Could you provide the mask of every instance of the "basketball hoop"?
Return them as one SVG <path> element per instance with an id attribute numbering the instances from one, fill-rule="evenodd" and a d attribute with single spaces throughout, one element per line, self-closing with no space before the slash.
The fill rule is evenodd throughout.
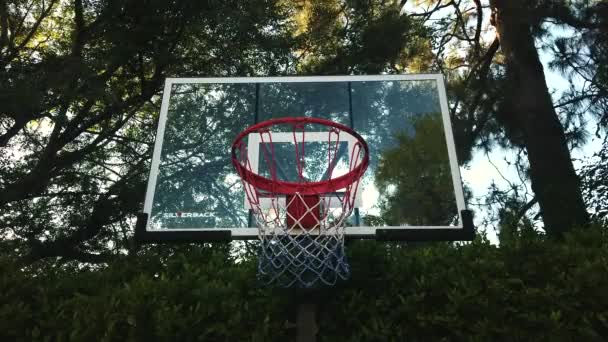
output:
<path id="1" fill-rule="evenodd" d="M 349 276 L 349 268 L 344 251 L 344 231 L 348 218 L 355 207 L 359 183 L 369 164 L 369 149 L 364 139 L 349 127 L 324 119 L 305 117 L 285 117 L 261 122 L 246 129 L 237 136 L 232 145 L 232 162 L 242 181 L 247 203 L 253 214 L 261 243 L 259 255 L 258 274 L 264 281 L 282 286 L 312 287 L 320 283 L 330 285 Z M 322 179 L 315 179 L 307 167 L 306 144 L 312 142 L 326 146 L 323 151 L 315 150 L 317 160 L 325 164 Z M 288 162 L 282 161 L 292 169 L 288 173 L 296 176 L 287 177 L 278 160 L 279 154 L 277 150 L 280 144 L 289 144 L 291 157 Z M 319 152 L 324 156 L 322 160 L 318 158 Z M 260 171 L 259 164 L 264 167 L 264 172 Z M 343 153 L 345 144 L 347 153 Z"/>

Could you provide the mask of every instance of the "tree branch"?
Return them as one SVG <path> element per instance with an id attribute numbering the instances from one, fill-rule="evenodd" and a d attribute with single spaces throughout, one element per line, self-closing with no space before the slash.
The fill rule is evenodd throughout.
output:
<path id="1" fill-rule="evenodd" d="M 74 19 L 75 24 L 74 35 L 75 37 L 73 45 L 72 52 L 73 56 L 77 56 L 80 57 L 84 43 L 84 36 L 83 38 L 85 28 L 85 24 L 83 12 L 84 11 L 83 6 L 82 0 L 74 0 L 74 14 L 75 12 Z"/>
<path id="2" fill-rule="evenodd" d="M 97 201 L 93 207 L 93 209 L 87 220 L 68 236 L 57 239 L 52 241 L 44 242 L 34 239 L 28 239 L 31 249 L 31 251 L 25 259 L 30 263 L 39 259 L 59 256 L 81 261 L 86 262 L 107 262 L 108 255 L 103 256 L 87 253 L 80 252 L 78 246 L 96 236 L 107 226 L 122 219 L 127 213 L 133 213 L 139 209 L 140 202 L 139 198 L 143 198 L 143 193 L 145 189 L 145 182 L 133 181 L 139 174 L 135 172 L 130 175 L 122 178 L 112 185 Z M 132 170 L 136 170 L 144 164 L 146 160 L 142 159 Z M 109 256 L 113 258 L 116 256 Z"/>
<path id="3" fill-rule="evenodd" d="M 483 8 L 481 2 L 481 0 L 473 0 L 476 6 L 477 16 L 477 21 L 475 35 L 474 39 L 475 45 L 475 51 L 476 57 L 480 52 L 481 48 L 481 44 L 480 41 L 482 29 L 483 19 Z"/>
<path id="4" fill-rule="evenodd" d="M 23 48 L 29 43 L 32 38 L 37 32 L 42 22 L 51 12 L 51 11 L 57 2 L 57 0 L 51 0 L 51 1 L 47 8 L 43 10 L 39 17 L 37 18 L 32 27 L 26 36 L 20 44 L 16 48 L 12 47 L 9 47 L 10 52 L 8 54 L 8 58 L 2 62 L 3 69 L 19 52 Z"/>
<path id="5" fill-rule="evenodd" d="M 521 220 L 532 207 L 537 204 L 538 201 L 536 197 L 534 197 L 519 209 L 515 215 L 516 220 L 517 222 Z"/>
<path id="6" fill-rule="evenodd" d="M 0 0 L 0 51 L 6 46 L 8 45 L 9 19 L 8 6 L 5 0 Z"/>

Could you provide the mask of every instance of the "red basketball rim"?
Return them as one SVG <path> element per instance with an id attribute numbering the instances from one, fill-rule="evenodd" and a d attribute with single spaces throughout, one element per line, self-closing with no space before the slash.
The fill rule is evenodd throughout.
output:
<path id="1" fill-rule="evenodd" d="M 272 193 L 283 194 L 288 195 L 298 193 L 304 195 L 321 194 L 335 192 L 346 187 L 360 179 L 363 174 L 366 170 L 369 164 L 369 149 L 365 140 L 356 132 L 352 129 L 344 125 L 325 119 L 305 117 L 284 117 L 282 118 L 272 119 L 250 126 L 239 134 L 235 139 L 232 145 L 232 163 L 243 180 L 259 189 Z M 318 124 L 335 128 L 348 133 L 356 138 L 365 152 L 363 159 L 357 166 L 347 173 L 338 177 L 324 181 L 303 183 L 274 180 L 256 174 L 249 170 L 238 161 L 236 152 L 238 144 L 249 134 L 256 133 L 261 129 L 280 124 Z"/>

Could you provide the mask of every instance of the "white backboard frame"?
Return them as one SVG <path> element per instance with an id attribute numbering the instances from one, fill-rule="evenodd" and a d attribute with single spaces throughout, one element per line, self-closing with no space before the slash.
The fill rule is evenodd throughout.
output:
<path id="1" fill-rule="evenodd" d="M 325 76 L 258 77 L 195 78 L 166 78 L 151 166 L 145 200 L 143 213 L 151 216 L 153 201 L 159 170 L 162 147 L 167 118 L 172 87 L 176 84 L 191 84 L 254 83 L 334 82 L 397 81 L 435 81 L 437 88 L 448 153 L 456 203 L 459 214 L 459 224 L 455 226 L 391 226 L 375 227 L 363 226 L 346 228 L 346 235 L 363 238 L 374 238 L 378 229 L 387 230 L 395 229 L 400 230 L 406 229 L 415 230 L 463 230 L 463 220 L 462 213 L 466 208 L 460 172 L 456 152 L 443 74 L 408 74 L 406 75 Z M 150 218 L 146 223 L 145 232 L 159 232 L 177 234 L 181 232 L 209 232 L 228 231 L 233 239 L 258 239 L 258 229 L 237 227 L 233 228 L 205 228 L 195 227 L 175 229 L 153 229 Z"/>

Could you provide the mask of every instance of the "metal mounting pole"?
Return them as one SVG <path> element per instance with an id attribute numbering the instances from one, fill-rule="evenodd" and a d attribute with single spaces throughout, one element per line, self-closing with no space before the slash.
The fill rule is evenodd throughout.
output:
<path id="1" fill-rule="evenodd" d="M 318 329 L 316 322 L 316 310 L 317 304 L 311 301 L 307 301 L 304 297 L 298 304 L 297 310 L 296 325 L 296 329 L 297 333 L 296 340 L 298 342 L 315 342 Z"/>

